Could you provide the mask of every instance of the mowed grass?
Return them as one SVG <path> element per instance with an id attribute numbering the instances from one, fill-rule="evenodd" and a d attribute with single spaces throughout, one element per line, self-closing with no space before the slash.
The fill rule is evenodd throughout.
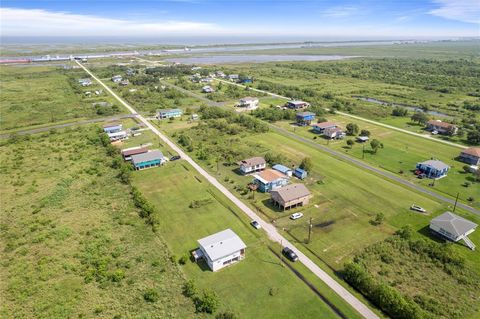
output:
<path id="1" fill-rule="evenodd" d="M 80 119 L 99 117 L 91 103 L 102 101 L 112 102 L 111 98 L 105 95 L 95 96 L 94 91 L 98 89 L 95 85 L 88 87 L 81 87 L 77 80 L 81 78 L 87 78 L 86 74 L 77 70 L 63 70 L 58 66 L 0 66 L 0 73 L 2 77 L 0 84 L 1 96 L 0 111 L 2 115 L 0 121 L 0 129 L 4 131 L 37 125 L 59 122 L 67 120 L 72 121 Z M 88 91 L 92 92 L 91 98 L 84 94 Z M 72 79 L 74 83 L 74 88 L 69 84 Z"/>
<path id="2" fill-rule="evenodd" d="M 134 173 L 134 183 L 157 208 L 160 218 L 160 232 L 165 238 L 169 247 L 177 257 L 189 254 L 190 251 L 198 247 L 197 240 L 222 230 L 230 228 L 238 234 L 247 245 L 246 259 L 230 267 L 214 273 L 202 266 L 189 261 L 183 268 L 188 278 L 194 279 L 202 289 L 213 289 L 218 295 L 221 302 L 220 311 L 232 311 L 243 318 L 277 318 L 284 317 L 307 318 L 332 318 L 336 316 L 319 298 L 286 267 L 282 267 L 279 259 L 267 248 L 269 244 L 262 232 L 254 229 L 236 208 L 215 190 L 184 161 L 170 163 L 163 167 Z M 194 200 L 208 200 L 209 203 L 198 208 L 189 208 L 190 203 Z M 356 314 L 344 305 L 341 309 L 355 318 Z M 274 291 L 272 296 L 269 291 Z"/>
<path id="3" fill-rule="evenodd" d="M 341 152 L 396 174 L 409 181 L 453 198 L 459 193 L 460 200 L 474 207 L 480 207 L 480 183 L 476 182 L 472 173 L 466 173 L 463 169 L 465 163 L 455 160 L 463 149 L 456 147 L 403 133 L 359 120 L 340 115 L 326 115 L 327 120 L 336 123 L 344 129 L 348 123 L 355 123 L 362 129 L 368 130 L 371 134 L 370 139 L 376 139 L 383 143 L 384 147 L 379 149 L 375 155 L 372 151 L 369 143 L 357 143 L 351 148 L 345 143 L 349 139 L 355 140 L 355 136 L 348 136 L 341 140 L 333 140 L 329 141 L 318 134 L 313 132 L 310 127 L 299 127 L 289 122 L 279 122 L 274 124 L 299 135 L 310 139 L 314 142 Z M 425 161 L 433 158 L 438 159 L 452 167 L 446 177 L 436 181 L 433 187 L 428 185 L 433 181 L 429 179 L 417 179 L 413 172 L 417 163 Z M 473 203 L 467 200 L 473 198 Z M 366 153 L 362 155 L 364 147 Z"/>
<path id="4" fill-rule="evenodd" d="M 96 136 L 98 131 L 90 126 L 37 135 L 32 135 L 29 140 L 1 145 L 1 173 L 0 200 L 2 209 L 0 249 L 2 253 L 0 277 L 0 316 L 4 318 L 187 318 L 195 316 L 192 302 L 180 293 L 185 280 L 182 273 L 170 259 L 170 254 L 162 237 L 154 233 L 139 216 L 130 197 L 128 187 L 120 183 L 116 176 L 118 172 L 110 167 L 111 158 L 106 156 L 104 148 L 90 143 L 87 136 Z M 158 301 L 153 303 L 146 302 L 143 296 L 147 289 L 154 289 L 159 295 Z"/>

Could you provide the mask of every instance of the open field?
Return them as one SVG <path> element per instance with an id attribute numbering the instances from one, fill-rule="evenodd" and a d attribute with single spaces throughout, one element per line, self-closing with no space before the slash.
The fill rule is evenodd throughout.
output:
<path id="1" fill-rule="evenodd" d="M 130 196 L 128 187 L 116 178 L 118 172 L 110 167 L 111 158 L 107 157 L 103 147 L 90 142 L 90 137 L 95 137 L 99 134 L 96 128 L 89 126 L 30 136 L 28 140 L 2 143 L 1 187 L 1 248 L 2 252 L 0 297 L 2 301 L 0 313 L 5 318 L 109 318 L 117 317 L 180 318 L 194 317 L 194 308 L 192 302 L 180 293 L 185 280 L 182 272 L 171 260 L 163 239 L 141 220 Z M 154 303 L 146 302 L 143 295 L 149 289 L 154 289 L 160 298 Z"/>
<path id="2" fill-rule="evenodd" d="M 98 96 L 93 93 L 100 88 L 93 84 L 84 88 L 76 80 L 87 77 L 83 72 L 75 69 L 63 70 L 58 66 L 0 66 L 2 77 L 0 84 L 1 96 L 0 111 L 2 115 L 0 126 L 2 131 L 22 128 L 31 126 L 98 117 L 102 117 L 120 113 L 120 109 L 115 106 L 112 99 L 104 93 Z M 95 108 L 92 104 L 98 102 L 107 102 L 112 106 Z M 93 92 L 90 97 L 84 93 L 88 91 Z"/>

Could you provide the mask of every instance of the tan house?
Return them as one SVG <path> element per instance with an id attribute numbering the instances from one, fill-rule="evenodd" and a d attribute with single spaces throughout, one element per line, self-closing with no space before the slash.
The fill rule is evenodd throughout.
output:
<path id="1" fill-rule="evenodd" d="M 266 162 L 264 158 L 262 157 L 255 157 L 247 159 L 238 162 L 240 172 L 244 175 L 247 174 L 254 172 L 260 171 L 266 168 Z"/>
<path id="2" fill-rule="evenodd" d="M 440 121 L 441 120 L 431 120 L 427 122 L 427 130 L 434 132 L 435 131 L 439 133 L 440 134 L 454 135 L 457 133 L 458 129 L 454 124 L 449 123 Z"/>
<path id="3" fill-rule="evenodd" d="M 459 157 L 460 161 L 473 165 L 477 165 L 476 166 L 480 165 L 480 147 L 469 147 L 471 148 L 464 149 L 461 153 Z"/>
<path id="4" fill-rule="evenodd" d="M 312 196 L 309 190 L 303 185 L 305 184 L 293 184 L 285 186 L 277 190 L 271 190 L 271 199 L 274 205 L 284 209 L 285 210 L 294 207 L 307 205 L 309 202 L 309 200 Z"/>

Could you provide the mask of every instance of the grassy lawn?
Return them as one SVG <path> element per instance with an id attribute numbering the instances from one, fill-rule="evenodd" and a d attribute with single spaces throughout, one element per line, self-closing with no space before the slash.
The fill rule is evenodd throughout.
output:
<path id="1" fill-rule="evenodd" d="M 93 92 L 101 88 L 97 85 L 82 87 L 76 80 L 87 77 L 84 73 L 78 70 L 63 70 L 58 66 L 0 66 L 1 79 L 0 88 L 2 92 L 0 107 L 1 118 L 0 127 L 2 131 L 22 128 L 35 125 L 59 122 L 67 120 L 91 118 L 107 116 L 119 113 L 119 109 L 113 112 L 110 108 L 106 114 L 98 114 L 96 109 L 91 104 L 104 101 L 114 104 L 112 99 L 104 93 L 98 96 Z M 88 91 L 92 92 L 90 97 L 84 94 Z"/>
<path id="2" fill-rule="evenodd" d="M 112 318 L 118 316 L 125 318 L 137 317 L 154 318 L 189 318 L 194 316 L 193 303 L 182 295 L 181 290 L 185 281 L 183 273 L 170 259 L 170 254 L 162 237 L 156 234 L 141 220 L 129 194 L 129 189 L 116 178 L 118 172 L 110 167 L 111 159 L 106 156 L 104 148 L 90 143 L 87 136 L 95 136 L 99 133 L 91 125 L 52 133 L 32 135 L 30 139 L 0 145 L 2 157 L 0 175 L 2 180 L 0 201 L 2 209 L 0 248 L 2 252 L 0 279 L 1 318 Z M 159 293 L 159 300 L 153 303 L 145 302 L 143 295 L 149 289 L 153 289 Z"/>
<path id="3" fill-rule="evenodd" d="M 268 249 L 269 242 L 260 231 L 254 230 L 240 212 L 201 177 L 186 162 L 178 161 L 159 168 L 134 173 L 134 183 L 157 208 L 161 220 L 159 232 L 163 235 L 172 251 L 177 258 L 198 247 L 197 240 L 213 233 L 229 228 L 235 231 L 247 245 L 246 259 L 239 263 L 215 273 L 205 268 L 205 265 L 199 265 L 189 261 L 182 267 L 188 278 L 194 279 L 201 288 L 214 290 L 219 296 L 221 303 L 221 310 L 232 311 L 246 318 L 275 318 L 293 315 L 299 318 L 309 318 L 313 317 L 332 318 L 337 316 L 290 271 L 281 266 L 280 260 Z M 190 203 L 194 200 L 208 200 L 207 204 L 198 208 L 189 208 Z M 340 308 L 353 317 L 357 316 L 344 305 Z M 330 296 L 335 299 L 339 297 Z"/>

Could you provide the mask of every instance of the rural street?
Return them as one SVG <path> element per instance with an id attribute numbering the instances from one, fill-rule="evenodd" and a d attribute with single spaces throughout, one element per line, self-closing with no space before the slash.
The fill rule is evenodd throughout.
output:
<path id="1" fill-rule="evenodd" d="M 416 191 L 430 196 L 453 205 L 456 201 L 452 198 L 446 197 L 436 192 L 410 182 L 404 179 L 382 169 L 377 168 L 366 163 L 329 148 L 321 145 L 277 126 L 269 123 L 269 127 L 275 130 L 281 134 L 295 139 L 308 144 L 333 156 L 340 159 L 354 164 L 362 168 L 381 175 L 388 179 L 401 184 Z M 219 106 L 219 104 L 211 101 L 200 95 L 171 84 L 166 84 L 169 86 L 177 89 L 193 97 L 202 98 L 208 102 L 212 106 Z M 480 215 L 480 211 L 468 205 L 458 202 L 457 206 L 475 214 Z M 236 85 L 235 83 L 220 80 L 220 81 Z M 281 96 L 271 94 L 278 97 Z M 262 92 L 266 93 L 268 92 L 262 91 Z"/>
<path id="2" fill-rule="evenodd" d="M 303 264 L 319 278 L 323 281 L 342 298 L 365 318 L 372 319 L 380 319 L 375 313 L 317 265 L 309 258 L 282 236 L 274 226 L 266 222 L 262 219 L 251 209 L 233 194 L 212 176 L 201 167 L 178 146 L 172 142 L 155 127 L 142 116 L 138 114 L 134 108 L 129 105 L 78 61 L 76 61 L 87 73 L 101 85 L 115 98 L 148 127 L 161 139 L 175 151 L 194 168 L 238 207 L 252 220 L 257 220 L 268 235 L 270 239 L 285 246 L 289 247 L 299 256 L 299 261 Z"/>
<path id="3" fill-rule="evenodd" d="M 21 130 L 9 133 L 0 134 L 0 138 L 4 138 L 8 137 L 12 135 L 22 135 L 39 133 L 51 130 L 52 129 L 57 129 L 74 126 L 94 123 L 119 120 L 125 118 L 131 118 L 136 116 L 129 114 L 125 115 L 121 115 L 109 117 L 91 119 L 87 120 L 83 120 L 61 124 L 59 124 L 38 128 L 26 130 Z"/>
<path id="4" fill-rule="evenodd" d="M 403 129 L 386 124 L 371 120 L 358 116 L 353 115 L 351 114 L 338 111 L 334 111 L 338 114 L 359 120 L 369 123 L 387 128 L 398 131 L 408 134 L 427 139 L 432 141 L 446 144 L 452 146 L 464 149 L 468 147 L 463 145 L 451 142 L 438 139 L 433 137 L 429 135 L 421 134 L 413 132 Z M 275 97 L 288 100 L 292 100 L 290 98 L 273 93 L 266 91 L 253 88 L 250 88 L 251 90 L 266 94 Z M 245 88 L 246 86 L 228 81 L 217 79 L 217 81 Z"/>

